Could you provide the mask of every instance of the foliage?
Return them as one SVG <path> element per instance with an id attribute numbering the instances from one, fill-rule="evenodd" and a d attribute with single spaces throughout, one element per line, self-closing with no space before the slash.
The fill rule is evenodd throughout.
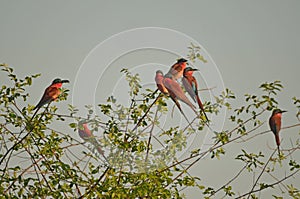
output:
<path id="1" fill-rule="evenodd" d="M 162 96 L 159 92 L 151 90 L 142 91 L 139 75 L 133 74 L 127 69 L 122 70 L 130 87 L 129 94 L 131 101 L 129 106 L 122 105 L 112 96 L 108 97 L 107 103 L 98 105 L 99 110 L 106 119 L 100 119 L 90 105 L 86 106 L 87 115 L 83 118 L 77 115 L 79 110 L 73 105 L 67 105 L 68 114 L 60 114 L 55 102 L 44 108 L 32 118 L 34 106 L 29 104 L 22 108 L 20 104 L 24 104 L 30 95 L 26 90 L 40 74 L 28 76 L 20 80 L 15 74 L 13 68 L 1 63 L 1 72 L 6 74 L 10 84 L 0 86 L 0 126 L 1 143 L 0 168 L 0 198 L 30 198 L 34 197 L 73 198 L 184 198 L 182 190 L 188 187 L 198 188 L 202 198 L 220 198 L 221 196 L 241 198 L 245 197 L 258 198 L 258 194 L 268 189 L 278 188 L 279 183 L 283 185 L 283 192 L 294 198 L 299 198 L 299 188 L 292 184 L 286 184 L 286 180 L 296 176 L 299 169 L 299 162 L 291 155 L 298 153 L 300 147 L 299 140 L 295 140 L 290 148 L 286 147 L 278 157 L 274 156 L 276 148 L 270 157 L 263 149 L 257 153 L 241 148 L 241 153 L 231 159 L 242 164 L 240 171 L 234 176 L 218 188 L 219 182 L 215 185 L 207 184 L 207 180 L 199 176 L 192 176 L 189 171 L 193 165 L 201 163 L 208 154 L 215 162 L 227 156 L 227 148 L 238 142 L 247 143 L 262 135 L 271 132 L 260 130 L 265 122 L 266 113 L 279 105 L 276 97 L 283 87 L 280 81 L 262 83 L 260 87 L 262 95 L 246 94 L 243 106 L 234 108 L 234 103 L 237 97 L 228 89 L 215 98 L 213 102 L 207 102 L 205 108 L 208 113 L 218 115 L 221 109 L 225 108 L 231 112 L 227 122 L 232 129 L 210 132 L 215 135 L 213 144 L 206 150 L 199 148 L 188 149 L 189 137 L 208 130 L 203 121 L 196 116 L 190 119 L 191 124 L 186 126 L 165 126 L 161 118 L 168 113 L 168 104 L 172 103 L 166 96 Z M 93 132 L 101 132 L 101 136 L 96 137 L 105 152 L 105 158 L 97 153 L 92 146 L 82 142 L 77 135 L 79 121 L 84 119 L 89 122 L 89 126 Z M 250 184 L 249 191 L 236 190 L 235 186 L 242 174 L 252 176 L 257 173 L 254 184 Z M 206 62 L 199 52 L 201 50 L 192 44 L 190 59 Z M 283 178 L 275 177 L 275 170 L 283 169 L 282 165 L 288 166 L 290 170 L 285 170 L 286 174 Z M 68 96 L 68 90 L 63 88 L 63 93 L 57 101 L 64 101 Z M 58 124 L 66 129 L 62 132 L 52 128 Z M 273 177 L 273 182 L 266 182 L 262 175 Z M 298 109 L 300 100 L 294 97 L 293 101 Z M 287 128 L 300 128 L 298 123 Z M 183 151 L 186 155 L 178 156 Z"/>

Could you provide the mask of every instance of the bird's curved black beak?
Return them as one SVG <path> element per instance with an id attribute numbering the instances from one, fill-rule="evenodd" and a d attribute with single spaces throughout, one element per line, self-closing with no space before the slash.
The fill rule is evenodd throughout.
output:
<path id="1" fill-rule="evenodd" d="M 199 71 L 199 70 L 195 68 L 193 69 L 191 70 L 193 71 Z"/>
<path id="2" fill-rule="evenodd" d="M 289 111 L 283 110 L 282 109 L 281 113 L 284 113 Z"/>
<path id="3" fill-rule="evenodd" d="M 61 80 L 61 83 L 69 83 L 69 80 Z"/>

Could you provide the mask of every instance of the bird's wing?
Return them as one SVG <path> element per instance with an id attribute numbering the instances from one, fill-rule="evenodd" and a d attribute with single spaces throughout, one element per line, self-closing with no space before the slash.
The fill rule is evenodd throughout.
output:
<path id="1" fill-rule="evenodd" d="M 60 89 L 56 87 L 50 87 L 52 86 L 48 87 L 46 90 L 46 94 L 47 93 L 49 98 L 53 98 L 51 99 L 53 100 L 57 99 L 60 94 Z"/>
<path id="2" fill-rule="evenodd" d="M 38 108 L 39 108 L 57 98 L 56 96 L 60 95 L 59 94 L 59 89 L 54 87 L 49 86 L 45 91 L 41 99 L 37 105 L 36 105 L 35 109 Z M 54 97 L 56 98 L 53 98 Z"/>
<path id="3" fill-rule="evenodd" d="M 163 93 L 166 94 L 168 94 L 168 91 L 163 84 L 157 84 L 158 89 Z"/>
<path id="4" fill-rule="evenodd" d="M 269 120 L 269 124 L 271 129 L 275 136 L 277 147 L 278 145 L 278 150 L 280 154 L 279 148 L 280 142 L 279 133 L 281 126 L 281 121 L 280 117 L 278 120 L 275 115 L 275 117 L 272 116 Z"/>
<path id="5" fill-rule="evenodd" d="M 155 79 L 155 81 L 159 90 L 163 93 L 166 94 L 168 93 L 168 91 L 163 84 L 163 77 L 161 76 L 162 77 L 156 76 Z"/>
<path id="6" fill-rule="evenodd" d="M 189 82 L 189 80 L 185 77 L 183 77 L 182 80 L 183 85 L 185 89 L 194 101 L 195 102 L 196 102 L 196 98 L 195 100 L 196 95 L 192 86 Z"/>
<path id="7" fill-rule="evenodd" d="M 98 142 L 94 136 L 89 129 L 88 131 L 85 130 L 79 130 L 79 136 L 86 142 L 88 142 L 93 145 L 98 152 L 102 155 L 104 155 L 104 152 Z"/>
<path id="8" fill-rule="evenodd" d="M 177 63 L 173 65 L 172 68 L 173 70 L 177 71 L 181 71 L 182 69 L 182 65 Z"/>
<path id="9" fill-rule="evenodd" d="M 178 108 L 182 114 L 184 114 L 182 109 L 181 108 L 181 107 L 177 99 L 172 96 L 174 95 L 170 95 L 170 96 L 172 100 Z"/>
<path id="10" fill-rule="evenodd" d="M 192 85 L 192 87 L 196 95 L 198 95 L 198 85 L 196 80 L 194 76 L 192 76 L 192 81 L 191 79 Z"/>
<path id="11" fill-rule="evenodd" d="M 173 77 L 179 73 L 183 73 L 183 66 L 180 64 L 177 63 L 173 65 L 172 66 L 170 69 L 168 73 L 172 74 Z M 177 79 L 176 77 L 175 79 Z"/>
<path id="12" fill-rule="evenodd" d="M 194 111 L 195 107 L 186 96 L 183 91 L 179 84 L 175 81 L 169 78 L 165 78 L 163 82 L 165 86 L 171 95 L 172 92 L 176 98 L 182 101 L 188 105 L 189 105 Z"/>
<path id="13" fill-rule="evenodd" d="M 270 127 L 272 132 L 276 135 L 278 131 L 277 125 L 274 118 L 270 118 L 269 123 Z"/>

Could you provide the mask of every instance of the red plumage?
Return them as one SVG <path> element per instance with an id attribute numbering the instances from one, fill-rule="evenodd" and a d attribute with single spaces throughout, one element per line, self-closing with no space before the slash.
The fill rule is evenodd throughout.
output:
<path id="1" fill-rule="evenodd" d="M 276 145 L 277 145 L 279 153 L 280 153 L 279 148 L 280 144 L 280 140 L 279 133 L 281 129 L 281 121 L 282 113 L 286 112 L 287 111 L 283 111 L 279 109 L 275 109 L 272 113 L 271 117 L 269 119 L 269 125 L 271 130 L 275 136 Z"/>
<path id="2" fill-rule="evenodd" d="M 61 93 L 60 87 L 61 88 L 63 83 L 69 83 L 69 81 L 67 80 L 62 80 L 58 78 L 56 78 L 49 87 L 46 88 L 42 97 L 38 104 L 37 104 L 33 110 L 41 108 L 44 105 L 53 101 L 57 99 Z"/>
<path id="3" fill-rule="evenodd" d="M 183 72 L 186 67 L 187 61 L 187 60 L 183 58 L 179 58 L 181 59 L 178 59 L 176 63 L 172 65 L 170 69 L 167 74 L 170 74 L 172 77 L 172 79 L 176 80 L 182 77 L 183 76 Z"/>
<path id="4" fill-rule="evenodd" d="M 183 85 L 185 89 L 194 101 L 197 102 L 199 107 L 203 113 L 207 121 L 209 121 L 207 116 L 204 110 L 203 104 L 202 103 L 198 94 L 198 85 L 196 79 L 193 75 L 193 72 L 197 70 L 198 69 L 192 69 L 191 67 L 187 67 L 184 71 L 182 81 Z"/>
<path id="5" fill-rule="evenodd" d="M 89 124 L 85 123 L 80 122 L 78 128 L 78 132 L 80 137 L 86 142 L 88 142 L 92 144 L 99 153 L 100 154 L 103 156 L 104 156 L 104 152 L 94 136 L 88 127 L 88 125 Z"/>

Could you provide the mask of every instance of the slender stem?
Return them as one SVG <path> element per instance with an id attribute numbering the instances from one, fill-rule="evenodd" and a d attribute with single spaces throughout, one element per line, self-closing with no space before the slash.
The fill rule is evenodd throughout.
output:
<path id="1" fill-rule="evenodd" d="M 200 89 L 197 91 L 205 91 L 209 90 L 209 91 L 214 89 L 218 87 L 216 86 L 215 86 L 208 88 Z"/>
<path id="2" fill-rule="evenodd" d="M 236 179 L 237 179 L 240 174 L 247 168 L 248 164 L 245 164 L 236 175 L 225 184 L 221 187 L 215 191 L 214 190 L 214 194 L 213 192 L 209 197 L 213 196 L 214 195 L 221 190 L 231 183 Z"/>
<path id="3" fill-rule="evenodd" d="M 148 159 L 148 158 L 150 147 L 151 140 L 153 131 L 155 124 L 156 119 L 158 111 L 158 107 L 157 110 L 156 110 L 154 118 L 152 124 L 149 135 L 147 146 L 146 156 L 145 159 L 145 163 L 147 163 Z"/>
<path id="4" fill-rule="evenodd" d="M 217 143 L 210 147 L 208 150 L 198 154 L 196 154 L 192 156 L 186 158 L 167 167 L 157 172 L 164 172 L 164 171 L 169 169 L 181 163 L 183 163 L 189 160 L 194 158 L 199 157 L 199 158 L 195 160 L 192 164 L 193 164 L 198 161 L 208 153 L 214 150 L 224 146 L 236 140 L 241 138 L 242 137 L 247 135 L 248 134 L 243 134 L 223 144 L 221 144 Z M 291 125 L 284 128 L 291 128 L 299 125 Z M 257 127 L 248 132 L 249 133 L 255 130 L 261 126 L 261 125 Z"/>
<path id="5" fill-rule="evenodd" d="M 132 130 L 133 131 L 135 131 L 138 127 L 140 124 L 144 119 L 147 115 L 151 108 L 158 100 L 159 99 L 162 97 L 162 94 L 160 93 L 148 108 L 147 110 L 144 114 L 139 120 L 138 122 Z M 154 95 L 158 90 L 158 89 L 152 94 Z"/>
<path id="6" fill-rule="evenodd" d="M 251 191 L 250 191 L 248 196 L 247 199 L 249 199 L 251 195 L 251 194 L 254 189 L 260 178 L 263 174 L 265 170 L 273 155 L 275 154 L 276 150 L 276 148 L 271 155 L 268 160 L 265 164 L 261 172 L 255 182 L 253 186 L 252 187 Z"/>
<path id="7" fill-rule="evenodd" d="M 28 137 L 31 132 L 32 132 L 33 128 L 30 128 L 30 129 L 26 135 L 17 142 L 11 147 L 10 147 L 2 157 L 0 161 L 0 166 L 4 160 L 9 153 L 12 152 L 17 145 L 23 142 L 23 140 L 24 140 Z M 29 122 L 30 123 L 34 117 L 36 113 L 39 109 L 37 109 L 37 111 L 35 113 L 31 118 Z M 40 120 L 45 113 L 45 111 L 44 111 L 39 119 Z M 24 129 L 19 133 L 21 134 L 26 128 L 25 126 Z M 50 102 L 47 107 L 46 109 L 48 108 L 51 102 Z"/>
<path id="8" fill-rule="evenodd" d="M 297 170 L 289 175 L 285 177 L 280 180 L 277 181 L 273 183 L 268 185 L 269 187 L 273 187 L 273 186 L 278 184 L 284 181 L 289 178 L 294 176 L 295 174 L 299 172 L 300 169 Z M 252 193 L 258 192 L 264 189 L 265 188 L 258 188 L 260 189 L 252 190 L 252 191 L 239 196 L 234 199 L 244 198 L 243 197 L 248 195 Z"/>
<path id="9" fill-rule="evenodd" d="M 86 192 L 82 195 L 79 197 L 79 199 L 86 198 L 84 197 L 91 193 L 93 189 L 97 186 L 106 174 L 106 173 L 112 168 L 108 167 L 106 169 L 99 178 L 96 182 L 96 183 L 93 184 L 92 187 L 89 188 L 87 192 Z"/>

